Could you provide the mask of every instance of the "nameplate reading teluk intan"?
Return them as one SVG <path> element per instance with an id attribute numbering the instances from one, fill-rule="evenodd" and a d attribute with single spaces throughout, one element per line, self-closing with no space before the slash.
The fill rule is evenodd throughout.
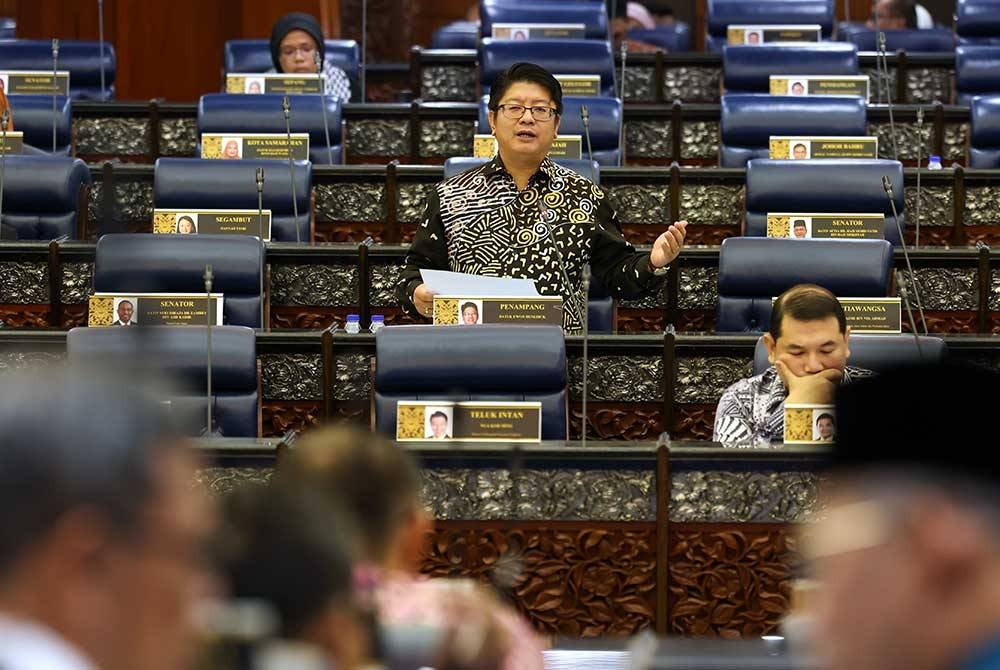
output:
<path id="1" fill-rule="evenodd" d="M 552 158 L 559 158 L 580 159 L 582 155 L 582 135 L 566 135 L 560 134 L 553 141 L 548 155 Z M 473 144 L 473 156 L 479 158 L 493 158 L 496 154 L 498 149 L 495 137 L 489 134 L 475 134 Z"/>
<path id="2" fill-rule="evenodd" d="M 844 310 L 846 321 L 852 333 L 877 334 L 901 334 L 902 315 L 901 310 L 901 299 L 897 297 L 839 297 L 838 301 Z M 772 303 L 778 298 L 772 297 Z"/>
<path id="3" fill-rule="evenodd" d="M 62 95 L 69 95 L 70 72 L 63 70 L 56 70 L 54 79 L 52 70 L 29 71 L 25 70 L 0 70 L 0 81 L 3 85 L 3 90 L 6 94 L 29 95 L 51 95 L 55 94 Z"/>
<path id="4" fill-rule="evenodd" d="M 592 75 L 575 75 L 555 74 L 554 76 L 560 84 L 562 88 L 564 96 L 601 96 L 601 85 L 600 76 L 596 74 Z"/>
<path id="5" fill-rule="evenodd" d="M 210 293 L 210 299 L 204 294 L 150 293 L 96 293 L 89 298 L 88 327 L 122 326 L 205 325 L 210 321 L 214 325 L 223 325 L 223 293 Z"/>
<path id="6" fill-rule="evenodd" d="M 843 76 L 821 75 L 812 76 L 800 75 L 771 75 L 769 79 L 770 94 L 777 95 L 791 95 L 812 96 L 816 95 L 862 97 L 865 101 L 870 101 L 870 78 L 866 75 L 847 75 Z"/>
<path id="7" fill-rule="evenodd" d="M 881 213 L 766 213 L 767 237 L 800 239 L 884 239 L 885 215 Z"/>
<path id="8" fill-rule="evenodd" d="M 325 75 L 282 73 L 242 73 L 238 74 L 226 74 L 226 93 L 233 94 L 318 94 L 325 91 Z"/>
<path id="9" fill-rule="evenodd" d="M 530 23 L 493 23 L 491 37 L 500 40 L 541 40 L 564 39 L 584 39 L 586 28 L 584 24 L 531 23 Z"/>
<path id="10" fill-rule="evenodd" d="M 874 136 L 770 136 L 769 141 L 769 158 L 774 159 L 807 160 L 812 159 L 868 158 L 878 158 L 878 138 Z"/>
<path id="11" fill-rule="evenodd" d="M 732 45 L 745 44 L 758 44 L 780 42 L 819 42 L 821 38 L 821 26 L 817 24 L 761 25 L 740 25 L 732 24 L 727 27 L 727 42 Z"/>
<path id="12" fill-rule="evenodd" d="M 397 406 L 397 421 L 396 440 L 401 441 L 511 442 L 528 443 L 537 443 L 541 441 L 541 403 L 517 401 L 470 401 L 456 402 L 425 400 L 421 401 L 398 401 Z"/>
<path id="13" fill-rule="evenodd" d="M 836 420 L 835 406 L 831 404 L 786 403 L 784 407 L 784 431 L 783 440 L 785 444 L 833 444 L 836 440 L 837 425 Z"/>
<path id="14" fill-rule="evenodd" d="M 290 142 L 287 134 L 279 133 L 230 134 L 205 133 L 201 134 L 201 158 L 206 159 L 282 159 L 287 160 L 290 152 L 293 160 L 309 160 L 309 135 L 305 133 L 291 133 Z"/>
<path id="15" fill-rule="evenodd" d="M 19 131 L 10 131 L 5 134 L 5 137 L 0 136 L 0 153 L 5 154 L 18 154 L 22 153 L 23 147 L 23 132 Z"/>
<path id="16" fill-rule="evenodd" d="M 218 209 L 182 210 L 153 209 L 153 234 L 236 234 L 258 236 L 264 241 L 269 241 L 271 234 L 271 209 L 266 209 L 259 211 L 253 210 Z"/>
<path id="17" fill-rule="evenodd" d="M 563 321 L 563 300 L 556 296 L 506 297 L 462 297 L 435 295 L 433 302 L 433 324 L 438 325 L 465 325 L 498 324 L 534 325 L 545 324 L 561 325 Z"/>

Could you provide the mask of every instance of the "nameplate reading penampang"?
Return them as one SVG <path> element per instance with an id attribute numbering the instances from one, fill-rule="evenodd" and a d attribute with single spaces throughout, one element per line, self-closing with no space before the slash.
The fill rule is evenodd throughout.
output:
<path id="1" fill-rule="evenodd" d="M 727 30 L 727 42 L 732 45 L 743 44 L 751 45 L 780 42 L 819 42 L 821 38 L 821 26 L 817 24 L 793 24 L 789 25 L 728 25 Z"/>
<path id="2" fill-rule="evenodd" d="M 5 138 L 0 137 L 0 152 L 7 155 L 16 154 L 21 154 L 23 149 L 23 133 L 19 131 L 11 131 L 6 133 Z"/>
<path id="3" fill-rule="evenodd" d="M 143 293 L 96 293 L 89 298 L 88 327 L 121 326 L 207 325 L 206 309 L 210 310 L 210 320 L 213 325 L 223 325 L 223 293 L 213 293 L 210 300 L 203 294 Z"/>
<path id="4" fill-rule="evenodd" d="M 769 141 L 769 158 L 774 159 L 807 160 L 814 159 L 865 158 L 873 159 L 878 158 L 878 138 L 874 136 L 854 136 L 848 137 L 826 136 L 770 136 Z"/>
<path id="5" fill-rule="evenodd" d="M 556 74 L 555 77 L 561 86 L 564 96 L 601 96 L 601 81 L 599 75 L 572 75 Z"/>
<path id="6" fill-rule="evenodd" d="M 784 433 L 783 440 L 785 444 L 801 444 L 810 445 L 831 444 L 835 443 L 837 426 L 835 409 L 834 405 L 821 404 L 791 403 L 786 402 L 784 406 Z"/>
<path id="7" fill-rule="evenodd" d="M 325 91 L 325 75 L 281 73 L 241 73 L 239 74 L 227 74 L 226 81 L 226 94 L 318 94 Z"/>
<path id="8" fill-rule="evenodd" d="M 902 315 L 901 310 L 901 299 L 897 297 L 864 297 L 856 298 L 839 297 L 838 301 L 844 310 L 846 322 L 852 333 L 877 334 L 901 334 Z M 772 304 L 778 298 L 772 297 Z"/>
<path id="9" fill-rule="evenodd" d="M 566 39 L 585 39 L 586 28 L 585 24 L 505 23 L 495 23 L 492 27 L 492 38 L 499 40 L 543 40 Z"/>
<path id="10" fill-rule="evenodd" d="M 256 210 L 211 209 L 191 210 L 176 210 L 154 209 L 153 218 L 153 234 L 233 234 L 258 236 L 264 241 L 270 241 L 271 210 L 265 209 L 260 212 Z"/>
<path id="11" fill-rule="evenodd" d="M 433 324 L 438 325 L 470 325 L 493 324 L 535 325 L 544 324 L 563 325 L 563 300 L 557 296 L 505 297 L 462 297 L 435 295 L 433 303 Z"/>
<path id="12" fill-rule="evenodd" d="M 839 96 L 862 97 L 866 102 L 870 100 L 870 78 L 865 75 L 832 76 L 826 75 L 817 76 L 795 75 L 771 75 L 769 80 L 770 94 L 777 95 L 820 96 Z"/>
<path id="13" fill-rule="evenodd" d="M 767 237 L 799 239 L 884 239 L 885 217 L 883 213 L 770 213 L 766 215 Z"/>
<path id="14" fill-rule="evenodd" d="M 309 160 L 309 135 L 305 133 L 291 133 L 290 143 L 287 135 L 282 133 L 266 134 L 232 134 L 204 133 L 201 137 L 201 158 L 208 159 L 237 160 L 242 159 L 288 159 L 290 148 L 292 160 Z"/>
<path id="15" fill-rule="evenodd" d="M 53 79 L 53 71 L 0 70 L 0 83 L 3 93 L 19 95 L 69 95 L 70 72 L 57 70 Z"/>
<path id="16" fill-rule="evenodd" d="M 541 402 L 470 401 L 458 402 L 424 400 L 420 401 L 398 401 L 397 406 L 396 441 L 508 442 L 537 443 L 541 441 Z"/>

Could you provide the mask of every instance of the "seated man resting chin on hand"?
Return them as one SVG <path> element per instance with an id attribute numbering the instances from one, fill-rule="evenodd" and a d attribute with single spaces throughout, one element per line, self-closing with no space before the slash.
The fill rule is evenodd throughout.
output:
<path id="1" fill-rule="evenodd" d="M 712 440 L 728 444 L 751 446 L 759 441 L 782 441 L 784 432 L 784 403 L 832 404 L 838 384 L 873 375 L 871 371 L 846 366 L 850 351 L 848 346 L 849 330 L 842 306 L 835 296 L 824 288 L 814 285 L 798 285 L 786 291 L 773 303 L 769 331 L 764 336 L 771 367 L 762 374 L 736 382 L 724 392 L 717 409 Z"/>

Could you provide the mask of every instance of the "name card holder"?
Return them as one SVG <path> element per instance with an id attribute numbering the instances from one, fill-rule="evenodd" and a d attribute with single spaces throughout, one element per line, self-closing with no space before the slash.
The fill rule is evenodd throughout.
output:
<path id="1" fill-rule="evenodd" d="M 398 401 L 397 406 L 397 425 L 396 440 L 401 441 L 503 442 L 536 443 L 541 442 L 541 402 L 507 402 L 499 401 L 483 402 L 477 401 L 455 402 L 426 400 L 422 401 Z"/>
<path id="2" fill-rule="evenodd" d="M 838 299 L 845 313 L 846 322 L 852 333 L 875 334 L 900 334 L 902 330 L 901 297 L 842 297 Z M 777 299 L 773 297 L 772 302 Z"/>
<path id="3" fill-rule="evenodd" d="M 583 144 L 581 135 L 566 135 L 560 134 L 554 140 L 547 155 L 552 158 L 561 158 L 578 159 L 582 157 Z M 473 146 L 473 156 L 479 158 L 492 158 L 498 153 L 498 147 L 495 136 L 488 134 L 482 134 L 476 133 L 474 137 Z"/>
<path id="4" fill-rule="evenodd" d="M 213 325 L 223 325 L 223 293 L 210 293 L 210 299 L 204 294 L 150 293 L 96 293 L 89 298 L 88 327 L 123 326 L 207 325 L 206 310 L 210 310 L 210 317 Z"/>
<path id="5" fill-rule="evenodd" d="M 600 96 L 601 92 L 601 86 L 600 75 L 576 75 L 556 74 L 555 77 L 560 84 L 562 88 L 564 96 Z"/>
<path id="6" fill-rule="evenodd" d="M 784 433 L 783 440 L 785 444 L 833 444 L 836 439 L 836 432 L 837 428 L 835 406 L 826 404 L 784 403 Z"/>
<path id="7" fill-rule="evenodd" d="M 584 39 L 586 35 L 586 26 L 582 24 L 526 23 L 495 23 L 492 27 L 491 38 L 499 40 L 542 40 L 565 39 Z"/>
<path id="8" fill-rule="evenodd" d="M 2 84 L 2 91 L 8 95 L 51 95 L 55 93 L 59 95 L 69 95 L 70 73 L 65 70 L 57 70 L 53 80 L 53 72 L 42 70 L 37 71 L 21 70 L 0 70 L 0 84 Z"/>
<path id="9" fill-rule="evenodd" d="M 769 158 L 774 159 L 786 159 L 797 160 L 820 159 L 861 158 L 872 159 L 878 158 L 878 138 L 874 136 L 846 136 L 842 137 L 832 136 L 770 136 L 769 141 Z"/>
<path id="10" fill-rule="evenodd" d="M 326 85 L 325 75 L 282 73 L 243 73 L 239 74 L 227 74 L 226 81 L 226 94 L 317 94 L 324 93 Z"/>
<path id="11" fill-rule="evenodd" d="M 885 225 L 885 215 L 881 213 L 766 213 L 767 237 L 801 239 L 884 239 Z"/>
<path id="12" fill-rule="evenodd" d="M 224 134 L 204 133 L 201 137 L 201 159 L 227 159 L 231 160 L 246 159 L 288 159 L 290 149 L 292 160 L 309 160 L 309 135 L 305 133 L 291 133 L 291 141 L 285 133 L 235 134 Z"/>
<path id="13" fill-rule="evenodd" d="M 154 209 L 153 218 L 153 234 L 236 234 L 258 236 L 264 241 L 270 241 L 271 233 L 271 209 L 265 209 L 260 212 L 256 210 L 206 209 L 195 211 L 186 211 Z"/>
<path id="14" fill-rule="evenodd" d="M 507 297 L 485 297 L 479 296 L 470 298 L 436 295 L 433 302 L 433 324 L 438 325 L 472 325 L 495 324 L 532 325 L 551 324 L 561 326 L 563 322 L 563 300 L 556 296 Z"/>
<path id="15" fill-rule="evenodd" d="M 776 75 L 771 75 L 769 81 L 770 94 L 776 95 L 825 96 L 838 96 L 861 97 L 866 101 L 870 101 L 870 79 L 865 75 L 828 76 Z"/>
<path id="16" fill-rule="evenodd" d="M 14 155 L 21 154 L 23 150 L 23 132 L 19 131 L 11 131 L 6 133 L 6 140 L 0 139 L 0 153 L 8 155 Z"/>
<path id="17" fill-rule="evenodd" d="M 817 24 L 790 24 L 786 25 L 728 25 L 727 30 L 727 44 L 745 44 L 752 45 L 781 42 L 819 42 L 821 38 L 821 26 Z"/>

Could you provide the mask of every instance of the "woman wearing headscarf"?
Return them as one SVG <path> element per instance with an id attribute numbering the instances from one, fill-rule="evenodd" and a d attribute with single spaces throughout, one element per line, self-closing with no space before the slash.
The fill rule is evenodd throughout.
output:
<path id="1" fill-rule="evenodd" d="M 325 42 L 320 24 L 314 17 L 306 13 L 294 12 L 281 17 L 274 25 L 270 40 L 270 49 L 274 66 L 270 72 L 285 73 L 304 73 L 315 74 L 317 70 L 314 54 L 319 53 L 326 82 L 325 94 L 336 97 L 343 102 L 349 102 L 351 95 L 350 82 L 344 70 L 325 61 Z"/>

